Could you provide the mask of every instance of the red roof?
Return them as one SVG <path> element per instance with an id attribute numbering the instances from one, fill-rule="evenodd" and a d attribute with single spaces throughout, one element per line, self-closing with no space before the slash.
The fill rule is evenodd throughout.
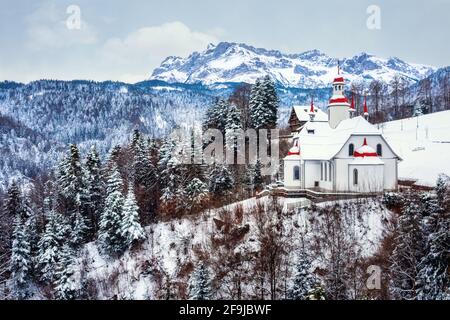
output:
<path id="1" fill-rule="evenodd" d="M 334 103 L 348 103 L 348 99 L 345 97 L 341 98 L 330 99 L 329 103 L 331 104 Z"/>
<path id="2" fill-rule="evenodd" d="M 300 155 L 300 149 L 299 147 L 295 145 L 296 146 L 294 146 L 289 150 L 288 155 L 288 156 L 291 155 Z"/>
<path id="3" fill-rule="evenodd" d="M 352 94 L 351 104 L 350 107 L 350 111 L 355 111 L 354 102 L 354 94 Z"/>
<path id="4" fill-rule="evenodd" d="M 366 102 L 366 95 L 364 98 L 364 108 L 363 112 L 364 110 L 364 115 L 368 115 L 369 113 L 368 112 L 368 108 Z"/>
<path id="5" fill-rule="evenodd" d="M 377 157 L 378 155 L 372 147 L 368 146 L 366 138 L 364 138 L 364 141 L 362 146 L 356 150 L 354 151 L 353 156 L 356 157 Z"/>
<path id="6" fill-rule="evenodd" d="M 314 113 L 314 110 L 313 99 L 311 96 L 311 102 L 310 113 Z"/>
<path id="7" fill-rule="evenodd" d="M 344 82 L 344 78 L 342 77 L 338 77 L 334 78 L 333 82 Z"/>

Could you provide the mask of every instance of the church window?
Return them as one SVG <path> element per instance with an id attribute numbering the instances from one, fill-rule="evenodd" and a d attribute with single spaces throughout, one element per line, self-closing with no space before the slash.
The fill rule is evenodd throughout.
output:
<path id="1" fill-rule="evenodd" d="M 377 144 L 377 154 L 378 156 L 382 156 L 382 145 L 381 144 Z"/>
<path id="2" fill-rule="evenodd" d="M 354 152 L 354 144 L 352 143 L 349 144 L 349 149 L 347 150 L 349 150 L 348 154 L 349 156 L 353 156 Z"/>
<path id="3" fill-rule="evenodd" d="M 293 171 L 294 169 L 294 180 L 300 180 L 300 167 L 298 166 L 294 166 Z"/>
<path id="4" fill-rule="evenodd" d="M 358 171 L 359 170 L 355 169 L 353 171 L 353 183 L 354 185 L 358 185 Z"/>

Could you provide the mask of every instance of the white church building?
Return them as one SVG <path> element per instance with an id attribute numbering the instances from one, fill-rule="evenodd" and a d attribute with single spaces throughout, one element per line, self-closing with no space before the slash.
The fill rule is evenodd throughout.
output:
<path id="1" fill-rule="evenodd" d="M 303 123 L 299 130 L 294 132 L 293 145 L 288 154 L 284 159 L 284 187 L 288 190 L 296 190 L 313 189 L 328 192 L 353 192 L 370 193 L 397 189 L 398 179 L 398 163 L 401 159 L 387 142 L 379 130 L 367 120 L 369 115 L 366 101 L 364 101 L 364 115 L 355 116 L 354 99 L 350 103 L 343 93 L 345 82 L 343 77 L 339 73 L 333 82 L 333 95 L 329 101 L 326 113 L 318 111 L 313 102 L 307 107 L 294 107 L 294 113 L 301 113 L 308 108 L 309 120 Z M 316 119 L 316 114 L 320 114 L 320 119 Z"/>

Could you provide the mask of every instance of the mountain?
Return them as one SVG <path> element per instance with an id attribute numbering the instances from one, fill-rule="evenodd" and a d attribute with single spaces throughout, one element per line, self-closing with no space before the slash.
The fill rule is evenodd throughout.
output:
<path id="1" fill-rule="evenodd" d="M 329 56 L 317 50 L 308 51 L 298 54 L 286 54 L 276 50 L 268 50 L 254 47 L 244 44 L 222 42 L 216 45 L 211 44 L 202 52 L 195 52 L 186 58 L 172 56 L 165 59 L 158 68 L 154 70 L 150 78 L 152 80 L 160 80 L 168 82 L 214 84 L 212 83 L 240 82 L 253 83 L 259 77 L 268 74 L 282 86 L 286 87 L 307 88 L 319 88 L 328 87 L 330 82 L 337 71 L 338 59 Z M 351 81 L 369 81 L 375 79 L 389 82 L 395 74 L 399 74 L 406 78 L 410 79 L 414 82 L 424 78 L 436 70 L 434 67 L 416 64 L 411 64 L 394 57 L 387 59 L 364 53 L 342 60 L 342 68 L 347 79 Z"/>

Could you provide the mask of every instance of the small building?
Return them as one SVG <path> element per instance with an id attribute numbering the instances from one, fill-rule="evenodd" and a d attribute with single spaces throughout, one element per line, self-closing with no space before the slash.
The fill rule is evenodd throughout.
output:
<path id="1" fill-rule="evenodd" d="M 310 106 L 293 106 L 290 116 L 288 121 L 290 129 L 292 133 L 298 132 L 310 119 Z M 313 106 L 315 115 L 315 121 L 320 122 L 328 122 L 328 118 L 327 114 L 317 107 Z"/>
<path id="2" fill-rule="evenodd" d="M 398 182 L 398 162 L 402 160 L 389 144 L 378 129 L 368 121 L 369 114 L 367 105 L 365 100 L 363 115 L 354 116 L 355 111 L 353 97 L 351 103 L 343 94 L 345 82 L 343 77 L 339 73 L 333 82 L 333 95 L 330 99 L 326 113 L 317 111 L 312 102 L 308 112 L 300 110 L 301 119 L 305 119 L 304 114 L 308 114 L 309 119 L 304 122 L 300 121 L 299 130 L 293 133 L 293 145 L 288 154 L 284 159 L 284 187 L 288 190 L 316 189 L 321 191 L 344 192 L 371 193 L 381 192 L 385 190 L 396 190 Z M 293 113 L 297 114 L 294 106 Z M 320 118 L 316 118 L 318 114 Z"/>

